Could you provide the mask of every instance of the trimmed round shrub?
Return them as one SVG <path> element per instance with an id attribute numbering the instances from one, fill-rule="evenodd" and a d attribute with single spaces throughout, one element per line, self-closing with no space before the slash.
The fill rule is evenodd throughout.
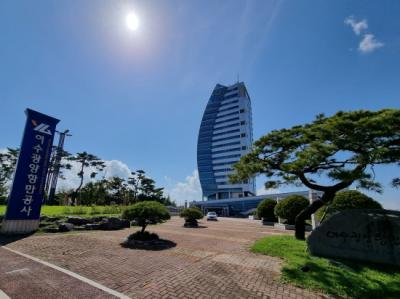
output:
<path id="1" fill-rule="evenodd" d="M 287 197 L 282 200 L 278 201 L 274 209 L 275 215 L 286 220 L 288 224 L 294 224 L 296 216 L 309 205 L 309 200 L 302 196 L 298 195 L 292 195 Z"/>
<path id="2" fill-rule="evenodd" d="M 165 206 L 158 202 L 154 201 L 143 201 L 128 207 L 124 210 L 122 214 L 122 218 L 131 221 L 135 220 L 137 224 L 142 227 L 141 233 L 143 233 L 145 229 L 148 224 L 153 224 L 160 223 L 166 220 L 170 219 L 170 215 L 168 211 Z"/>
<path id="3" fill-rule="evenodd" d="M 278 220 L 277 219 L 274 212 L 275 206 L 277 205 L 277 201 L 273 199 L 265 199 L 259 203 L 257 207 L 256 213 L 257 217 L 266 221 L 272 222 L 276 222 Z"/>
<path id="4" fill-rule="evenodd" d="M 383 208 L 381 204 L 363 193 L 356 190 L 348 190 L 342 191 L 337 193 L 332 202 L 330 206 L 327 214 L 326 219 L 332 215 L 332 214 L 340 211 L 356 209 L 381 209 Z M 321 219 L 327 208 L 326 206 L 325 206 L 318 210 L 317 215 L 317 219 Z"/>
<path id="5" fill-rule="evenodd" d="M 335 197 L 332 203 L 332 209 L 339 211 L 347 210 L 352 209 L 382 209 L 382 205 L 370 197 L 358 191 L 354 190 L 348 190 L 346 191 L 338 192 Z"/>
<path id="6" fill-rule="evenodd" d="M 198 220 L 203 218 L 204 217 L 202 212 L 199 208 L 193 207 L 192 208 L 188 208 L 184 209 L 180 212 L 180 217 L 184 218 L 188 220 Z"/>
<path id="7" fill-rule="evenodd" d="M 182 210 L 179 216 L 185 219 L 184 227 L 198 227 L 198 223 L 197 220 L 203 218 L 203 214 L 201 210 L 199 208 L 195 207 L 190 207 L 192 208 L 187 208 Z"/>

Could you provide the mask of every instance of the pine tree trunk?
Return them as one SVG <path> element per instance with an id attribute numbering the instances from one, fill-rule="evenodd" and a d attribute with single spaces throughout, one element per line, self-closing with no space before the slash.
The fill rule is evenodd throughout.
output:
<path id="1" fill-rule="evenodd" d="M 147 225 L 146 224 L 142 226 L 141 234 L 143 234 Z"/>
<path id="2" fill-rule="evenodd" d="M 295 235 L 296 239 L 303 240 L 305 240 L 305 220 L 311 217 L 312 213 L 313 214 L 320 208 L 328 202 L 330 202 L 334 197 L 336 193 L 337 192 L 324 192 L 322 198 L 317 200 L 313 202 L 296 216 L 295 225 Z"/>
<path id="3" fill-rule="evenodd" d="M 322 200 L 317 200 L 313 202 L 306 208 L 297 215 L 295 221 L 295 235 L 296 239 L 304 240 L 305 238 L 305 220 L 307 219 L 321 207 L 325 204 Z"/>

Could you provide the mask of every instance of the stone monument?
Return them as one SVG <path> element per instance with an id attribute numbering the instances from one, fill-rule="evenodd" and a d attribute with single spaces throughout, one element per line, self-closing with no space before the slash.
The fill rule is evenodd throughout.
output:
<path id="1" fill-rule="evenodd" d="M 308 238 L 308 246 L 311 254 L 326 257 L 333 257 L 366 261 L 370 262 L 400 265 L 400 212 L 387 210 L 347 210 L 333 215 L 314 230 Z"/>

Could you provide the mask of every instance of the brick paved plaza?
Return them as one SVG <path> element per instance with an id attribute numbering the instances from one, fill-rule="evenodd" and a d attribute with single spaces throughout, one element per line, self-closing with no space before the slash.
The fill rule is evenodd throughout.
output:
<path id="1" fill-rule="evenodd" d="M 279 259 L 250 253 L 247 248 L 256 240 L 270 234 L 281 234 L 282 232 L 262 225 L 258 222 L 245 219 L 234 219 L 222 218 L 217 222 L 200 222 L 205 228 L 192 229 L 182 227 L 183 219 L 174 217 L 169 221 L 160 225 L 147 227 L 149 231 L 158 233 L 160 237 L 177 243 L 176 247 L 160 251 L 148 251 L 123 248 L 119 244 L 129 233 L 133 232 L 135 228 L 109 232 L 102 231 L 64 234 L 50 234 L 33 236 L 10 243 L 7 247 L 35 257 L 71 271 L 133 298 L 323 298 L 322 295 L 281 283 L 279 279 L 279 271 L 281 263 Z M 76 295 L 76 290 L 65 290 L 53 298 L 90 298 Z M 54 283 L 44 281 L 56 288 L 63 285 L 59 280 L 67 279 L 63 276 L 54 275 Z M 92 292 L 91 298 L 107 298 L 111 297 Z M 4 248 L 0 253 L 0 261 L 6 258 Z M 5 279 L 1 280 L 0 289 L 4 289 Z M 6 269 L 0 268 L 3 278 Z M 34 298 L 41 298 L 37 293 Z M 53 297 L 47 295 L 42 298 Z"/>

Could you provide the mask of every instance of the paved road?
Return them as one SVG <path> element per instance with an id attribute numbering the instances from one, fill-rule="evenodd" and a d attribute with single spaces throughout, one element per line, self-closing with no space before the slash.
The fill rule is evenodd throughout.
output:
<path id="1" fill-rule="evenodd" d="M 37 262 L 2 248 L 0 248 L 0 289 L 9 297 L 13 299 L 22 298 L 95 298 L 101 299 L 110 298 L 118 298 L 68 275 Z M 5 295 L 0 293 L 0 298 Z"/>
<path id="2" fill-rule="evenodd" d="M 218 222 L 201 222 L 202 228 L 194 229 L 181 227 L 184 220 L 175 217 L 162 225 L 149 226 L 148 230 L 158 233 L 161 238 L 170 240 L 176 243 L 176 247 L 160 251 L 137 250 L 122 248 L 119 243 L 135 228 L 120 231 L 43 235 L 33 236 L 10 243 L 8 247 L 28 254 L 79 274 L 109 288 L 125 294 L 132 298 L 273 298 L 283 299 L 324 298 L 321 294 L 315 293 L 299 288 L 281 283 L 279 279 L 280 259 L 251 253 L 247 249 L 256 240 L 267 235 L 281 234 L 282 232 L 262 225 L 257 221 L 221 218 Z M 107 295 L 92 287 L 62 274 L 14 255 L 2 249 L 0 253 L 0 288 L 12 297 L 22 289 L 30 290 L 24 293 L 33 295 L 23 298 L 44 298 L 39 296 L 46 294 L 45 298 L 101 298 Z M 25 268 L 29 269 L 9 274 L 5 272 Z"/>

